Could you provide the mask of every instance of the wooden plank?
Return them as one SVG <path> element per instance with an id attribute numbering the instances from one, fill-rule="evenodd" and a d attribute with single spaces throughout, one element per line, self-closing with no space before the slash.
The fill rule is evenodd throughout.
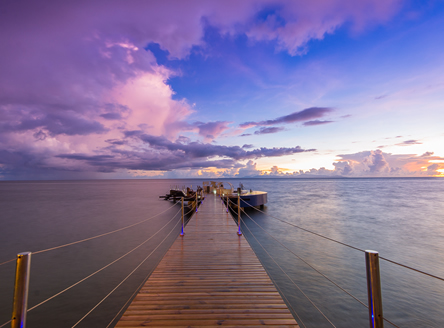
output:
<path id="1" fill-rule="evenodd" d="M 140 309 L 135 308 L 126 311 L 125 315 L 133 314 L 135 315 L 156 314 L 160 314 L 164 315 L 169 314 L 226 314 L 226 309 L 166 309 L 162 310 L 154 309 L 147 309 L 144 307 L 140 307 Z M 284 313 L 288 313 L 285 308 L 277 309 L 252 309 L 246 308 L 242 309 L 234 308 L 230 310 L 230 314 L 247 313 L 254 313 L 265 314 L 269 313 L 273 314 Z"/>
<path id="2" fill-rule="evenodd" d="M 235 326 L 266 325 L 293 325 L 293 327 L 298 327 L 293 318 L 289 319 L 219 319 L 221 320 L 213 319 L 189 319 L 181 320 L 183 319 L 169 320 L 120 320 L 118 323 L 117 327 L 124 327 L 126 322 L 131 325 L 138 326 L 146 326 L 150 327 L 157 326 L 174 326 L 176 325 L 192 327 L 193 326 L 220 326 L 231 325 Z"/>
<path id="3" fill-rule="evenodd" d="M 145 284 L 141 289 L 115 327 L 138 327 L 142 326 L 173 327 L 212 327 L 216 326 L 235 327 L 299 327 L 264 269 L 244 237 L 237 235 L 237 227 L 220 200 L 212 195 L 208 195 L 200 208 L 186 227 L 184 236 L 176 240 Z"/>

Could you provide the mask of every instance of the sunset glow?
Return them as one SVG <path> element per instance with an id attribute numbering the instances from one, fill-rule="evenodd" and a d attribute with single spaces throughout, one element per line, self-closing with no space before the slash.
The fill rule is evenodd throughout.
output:
<path id="1" fill-rule="evenodd" d="M 341 0 L 315 1 L 254 0 L 236 1 L 170 1 L 116 1 L 106 2 L 44 1 L 5 1 L 0 4 L 0 172 L 0 180 L 43 179 L 241 177 L 271 176 L 292 177 L 444 177 L 444 38 L 444 2 L 399 0 L 346 2 Z"/>

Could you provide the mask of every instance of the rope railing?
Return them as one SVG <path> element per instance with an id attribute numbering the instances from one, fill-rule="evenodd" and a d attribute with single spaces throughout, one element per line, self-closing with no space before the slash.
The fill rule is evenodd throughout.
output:
<path id="1" fill-rule="evenodd" d="M 280 241 L 268 232 L 253 219 L 242 209 L 243 213 L 254 223 L 260 228 L 268 235 L 280 245 L 292 254 L 303 262 L 312 269 L 329 281 L 339 289 L 347 294 L 362 305 L 368 309 L 368 305 L 367 305 L 359 299 L 342 287 L 330 278 L 317 269 L 312 265 L 304 259 L 290 249 Z"/>
<path id="2" fill-rule="evenodd" d="M 299 226 L 290 222 L 283 220 L 265 212 L 255 207 L 244 200 L 241 200 L 245 203 L 252 208 L 256 209 L 255 210 L 281 222 L 285 223 L 289 225 L 297 228 L 304 231 L 318 236 L 325 239 L 342 245 L 359 251 L 361 252 L 365 252 L 365 250 L 336 240 L 318 233 L 305 228 Z"/>
<path id="3" fill-rule="evenodd" d="M 267 213 L 251 205 L 244 200 L 241 201 L 245 203 L 255 210 L 281 222 L 285 223 L 289 225 L 318 236 L 331 241 L 353 249 L 357 250 L 361 252 L 365 252 L 365 250 L 359 248 L 333 239 L 307 229 L 301 227 L 290 222 L 281 219 Z M 384 257 L 380 256 L 379 258 L 383 260 L 391 263 L 422 274 L 439 280 L 444 281 L 444 278 L 437 276 L 415 268 L 411 267 Z"/>
<path id="4" fill-rule="evenodd" d="M 53 299 L 69 290 L 83 282 L 102 271 L 131 253 L 142 246 L 157 235 L 161 231 L 171 223 L 181 211 L 182 207 L 166 224 L 151 236 L 134 248 L 105 266 L 84 278 L 66 288 L 43 301 L 28 309 L 27 312 L 35 309 Z M 113 231 L 102 234 L 70 243 L 47 249 L 35 252 L 36 253 L 41 253 L 52 250 L 68 246 L 107 235 L 130 228 L 152 219 L 164 213 L 180 203 L 176 203 L 165 210 L 149 218 L 144 220 Z M 180 219 L 168 234 L 156 247 L 134 270 L 103 299 L 81 319 L 73 327 L 77 325 L 96 308 L 108 297 L 122 284 L 150 257 L 171 234 L 180 222 Z M 184 217 L 194 212 L 195 208 L 193 206 L 188 212 L 184 213 Z M 3 323 L 0 328 L 5 326 L 12 322 L 12 319 L 7 322 Z M 1 263 L 3 264 L 17 260 L 15 259 Z M 191 216 L 186 220 L 185 224 L 187 224 L 191 218 Z"/>
<path id="5" fill-rule="evenodd" d="M 359 303 L 364 306 L 368 309 L 368 305 L 367 305 L 345 289 L 331 279 L 313 266 L 305 260 L 291 250 L 268 232 L 261 226 L 242 208 L 242 212 L 255 224 L 268 235 L 280 245 L 292 254 L 302 261 L 312 269 L 329 281 L 338 288 Z M 276 261 L 269 253 L 252 232 L 248 226 L 244 221 L 244 225 L 248 230 L 253 237 L 267 254 L 279 268 L 295 285 L 298 289 L 310 302 L 321 314 L 323 314 L 317 307 L 309 298 L 300 288 L 297 284 L 293 282 L 286 272 L 282 269 Z M 383 320 L 387 322 L 397 328 L 401 328 L 388 319 L 383 316 Z M 232 204 L 237 205 L 232 201 L 228 197 L 228 201 Z M 258 209 L 243 201 L 248 205 L 258 210 Z M 324 317 L 333 325 L 328 318 Z"/>
<path id="6" fill-rule="evenodd" d="M 130 277 L 142 264 L 146 262 L 146 261 L 163 243 L 171 234 L 175 229 L 179 223 L 181 221 L 178 221 L 171 230 L 157 246 L 142 260 L 136 268 L 132 271 L 115 287 L 100 301 L 89 311 L 76 323 L 70 328 L 72 328 L 76 327 L 79 324 L 102 303 Z M 114 321 L 115 317 L 114 319 L 110 322 Z M 126 305 L 128 302 L 124 304 Z M 119 314 L 121 311 L 120 309 Z"/>
<path id="7" fill-rule="evenodd" d="M 305 328 L 306 328 L 306 326 L 296 311 L 293 306 L 280 288 L 275 280 L 268 271 L 264 266 L 264 268 L 272 281 L 274 285 L 278 290 L 280 294 L 285 300 L 287 305 L 288 303 L 290 307 L 293 311 L 298 319 L 298 324 L 300 324 Z"/>
<path id="8" fill-rule="evenodd" d="M 428 276 L 439 280 L 444 281 L 444 278 L 428 273 L 412 267 L 397 262 L 386 258 L 381 256 L 379 258 L 383 260 L 391 263 L 405 268 Z"/>
<path id="9" fill-rule="evenodd" d="M 83 282 L 112 265 L 134 251 L 139 248 L 153 238 L 171 222 L 175 219 L 180 212 L 179 210 L 173 217 L 170 221 L 169 221 L 161 228 L 151 236 L 134 248 L 126 253 L 115 260 L 106 265 L 100 269 L 91 274 L 75 283 L 61 291 L 43 301 L 32 307 L 28 309 L 28 312 L 37 308 L 38 307 L 51 300 L 67 291 Z"/>
<path id="10" fill-rule="evenodd" d="M 318 312 L 329 322 L 331 326 L 336 328 L 336 327 L 331 321 L 308 296 L 298 285 L 285 271 L 270 254 L 267 250 L 254 235 L 251 231 L 248 226 L 244 224 L 244 225 L 256 241 L 270 258 L 282 272 L 293 284 L 307 299 Z M 293 311 L 295 310 L 292 307 Z"/>
<path id="11" fill-rule="evenodd" d="M 128 299 L 125 303 L 106 327 L 107 328 L 109 328 L 112 324 L 117 318 L 123 310 L 133 298 L 136 293 L 140 290 L 145 283 L 148 278 L 152 273 L 155 269 L 155 266 L 148 274 L 138 287 L 137 287 L 133 293 Z M 193 212 L 193 210 L 189 210 L 185 215 L 187 215 L 192 212 Z M 191 220 L 191 216 L 185 223 L 186 224 Z M 176 226 L 178 224 L 177 222 Z"/>
<path id="12" fill-rule="evenodd" d="M 288 304 L 295 314 L 298 319 L 298 323 L 299 323 L 305 328 L 306 328 L 306 326 L 300 317 L 297 312 L 287 298 L 280 288 L 279 286 L 272 276 L 268 271 L 266 267 L 264 265 L 264 268 L 267 272 L 268 275 L 273 282 L 274 286 L 275 285 L 279 292 L 286 301 L 286 304 Z M 259 259 L 259 256 L 257 256 L 256 251 L 253 249 L 252 249 L 253 251 Z M 227 210 L 230 205 L 228 203 L 227 205 Z M 232 203 L 234 202 L 229 201 Z M 223 199 L 222 200 L 223 202 Z"/>
<path id="13" fill-rule="evenodd" d="M 37 254 L 46 252 L 73 245 L 77 244 L 91 240 L 108 235 L 121 231 L 125 230 L 143 223 L 153 219 L 169 210 L 175 206 L 180 203 L 174 203 L 173 205 L 161 212 L 155 215 L 141 221 L 121 228 L 105 233 L 101 234 L 91 237 L 83 239 L 73 242 L 53 247 L 33 252 L 31 253 L 36 254 Z M 15 261 L 16 260 L 15 258 L 10 260 L 0 263 L 0 266 L 7 263 Z"/>
<path id="14" fill-rule="evenodd" d="M 28 309 L 28 312 L 37 308 L 83 282 L 102 271 L 139 248 L 150 240 L 171 223 L 183 209 L 181 208 L 166 224 L 151 236 L 140 244 L 125 254 L 98 270 L 38 304 Z M 256 225 L 278 244 L 307 265 L 309 267 L 356 301 L 367 308 L 370 307 L 342 287 L 303 258 L 294 252 L 283 243 L 268 232 L 241 207 L 241 211 Z M 268 256 L 282 272 L 301 293 L 332 327 L 336 327 L 333 323 L 298 285 L 273 257 L 250 229 L 244 220 L 244 226 Z M 148 259 L 165 241 L 175 229 L 180 222 L 180 219 L 172 229 L 154 249 L 151 253 L 147 256 L 118 284 L 100 301 L 79 320 L 71 327 L 73 328 L 80 324 L 89 315 L 129 278 L 138 269 L 145 263 Z M 242 202 L 259 212 L 276 220 L 309 233 L 330 241 L 364 253 L 369 252 L 364 250 L 302 227 L 272 215 L 253 206 L 241 198 Z M 42 253 L 80 243 L 118 232 L 138 225 L 153 219 L 158 216 L 170 210 L 180 202 L 174 204 L 165 210 L 149 218 L 122 228 L 98 235 L 73 242 L 34 252 L 34 254 Z M 391 263 L 439 280 L 444 281 L 444 278 L 422 271 L 383 257 L 378 257 Z M 108 328 L 112 324 L 134 296 L 146 280 L 144 280 L 107 326 Z M 293 307 L 272 278 L 273 282 L 298 318 L 302 326 L 306 327 Z M 185 217 L 197 210 L 198 202 L 196 202 L 196 207 L 192 206 L 188 212 L 183 214 L 185 222 Z M 233 209 L 232 205 L 239 206 L 227 196 L 227 208 Z M 395 327 L 400 328 L 395 324 L 381 316 L 383 320 Z M 7 263 L 17 260 L 13 259 L 0 263 L 0 266 Z M 0 328 L 4 327 L 13 320 L 11 320 L 1 325 Z M 190 216 L 183 225 L 184 226 L 191 220 Z M 242 222 L 242 218 L 240 218 L 239 225 L 239 230 Z M 222 203 L 226 199 L 221 197 Z M 148 275 L 152 273 L 153 269 Z"/>

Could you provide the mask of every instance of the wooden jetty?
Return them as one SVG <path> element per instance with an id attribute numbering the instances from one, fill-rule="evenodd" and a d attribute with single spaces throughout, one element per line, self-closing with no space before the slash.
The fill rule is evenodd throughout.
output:
<path id="1" fill-rule="evenodd" d="M 264 269 L 244 237 L 237 235 L 237 228 L 235 223 L 219 198 L 210 193 L 186 227 L 184 237 L 178 237 L 121 318 L 115 327 L 212 327 L 216 326 L 237 327 L 257 327 L 261 326 L 278 327 L 299 327 Z"/>

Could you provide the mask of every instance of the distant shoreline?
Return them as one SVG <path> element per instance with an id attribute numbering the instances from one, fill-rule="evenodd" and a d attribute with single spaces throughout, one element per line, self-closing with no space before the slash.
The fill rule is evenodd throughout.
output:
<path id="1" fill-rule="evenodd" d="M 374 179 L 417 179 L 436 180 L 443 179 L 444 177 L 349 177 L 339 176 L 335 177 L 325 176 L 306 176 L 302 177 L 294 176 L 290 177 L 270 176 L 253 176 L 249 177 L 235 177 L 213 178 L 137 178 L 127 179 L 129 178 L 121 179 L 117 178 L 113 179 L 62 179 L 42 180 L 38 179 L 32 180 L 0 180 L 0 183 L 5 182 L 24 182 L 22 183 L 31 182 L 65 182 L 110 181 L 144 181 L 148 180 L 152 181 L 173 180 L 192 180 L 207 181 L 230 180 L 261 180 L 265 179 L 284 180 L 345 180 Z"/>

